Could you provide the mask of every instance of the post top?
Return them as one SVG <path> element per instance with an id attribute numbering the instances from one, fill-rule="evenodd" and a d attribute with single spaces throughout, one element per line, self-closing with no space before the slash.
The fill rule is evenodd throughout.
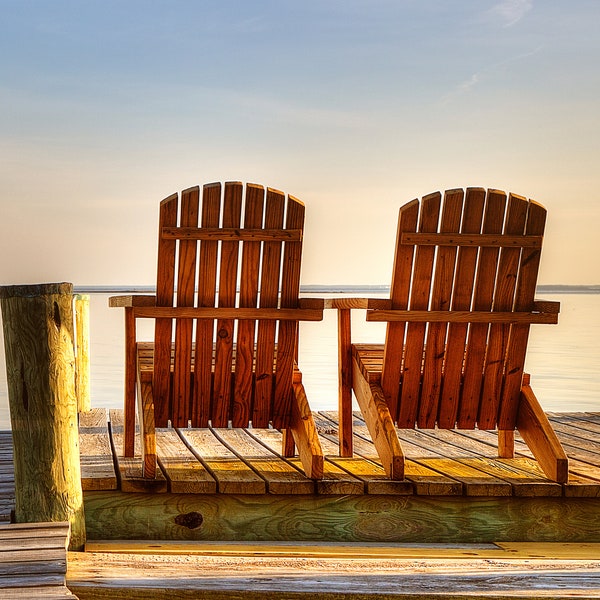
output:
<path id="1" fill-rule="evenodd" d="M 73 283 L 62 282 L 61 283 L 30 284 L 20 285 L 0 286 L 0 299 L 4 299 L 16 297 L 23 297 L 28 298 L 47 295 L 73 295 Z"/>

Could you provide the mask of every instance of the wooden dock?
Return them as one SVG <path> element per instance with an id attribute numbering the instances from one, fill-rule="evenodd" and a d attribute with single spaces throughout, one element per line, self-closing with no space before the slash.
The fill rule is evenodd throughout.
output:
<path id="1" fill-rule="evenodd" d="M 336 414 L 327 412 L 315 415 L 326 458 L 324 479 L 316 482 L 305 477 L 297 460 L 280 457 L 280 432 L 248 429 L 221 430 L 162 429 L 157 432 L 160 476 L 152 481 L 141 479 L 141 458 L 122 458 L 122 413 L 118 410 L 108 411 L 96 409 L 80 417 L 83 480 L 88 538 L 238 541 L 268 541 L 486 543 L 502 541 L 559 542 L 600 542 L 600 414 L 555 414 L 550 416 L 570 459 L 570 481 L 561 485 L 547 479 L 528 454 L 524 444 L 516 443 L 520 454 L 515 459 L 497 459 L 494 432 L 400 431 L 400 435 L 407 457 L 406 480 L 395 482 L 386 478 L 360 416 L 355 419 L 355 458 L 338 458 Z"/>
<path id="2" fill-rule="evenodd" d="M 69 536 L 69 523 L 43 523 L 39 524 L 10 524 L 0 525 L 0 599 L 15 599 L 76 600 L 77 597 L 70 592 L 66 585 L 67 559 L 67 548 Z"/>
<path id="3" fill-rule="evenodd" d="M 81 599 L 120 598 L 270 598 L 363 599 L 368 596 L 406 598 L 600 598 L 600 414 L 554 414 L 550 416 L 571 461 L 571 479 L 562 486 L 547 480 L 528 456 L 500 460 L 495 458 L 494 435 L 486 432 L 404 432 L 400 433 L 408 457 L 406 482 L 386 481 L 358 416 L 355 425 L 356 457 L 350 460 L 336 457 L 336 415 L 327 412 L 315 415 L 326 456 L 326 478 L 318 483 L 305 479 L 296 461 L 280 458 L 278 432 L 174 430 L 158 431 L 161 477 L 153 483 L 140 479 L 141 459 L 123 459 L 119 452 L 122 442 L 122 412 L 96 409 L 80 416 L 81 457 L 88 538 L 86 553 L 68 553 L 67 587 Z M 10 432 L 0 433 L 0 515 L 7 522 L 14 502 Z M 25 595 L 2 595 L 7 598 L 36 597 Z M 51 576 L 62 582 L 60 571 Z M 31 581 L 43 581 L 40 572 Z"/>

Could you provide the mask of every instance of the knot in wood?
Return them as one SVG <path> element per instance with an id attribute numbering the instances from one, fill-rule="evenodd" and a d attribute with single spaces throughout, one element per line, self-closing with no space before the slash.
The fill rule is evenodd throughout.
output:
<path id="1" fill-rule="evenodd" d="M 225 328 L 221 328 L 220 330 L 219 328 L 218 334 L 219 338 L 223 339 L 227 338 L 229 334 L 227 329 Z"/>
<path id="2" fill-rule="evenodd" d="M 193 511 L 188 513 L 177 515 L 175 518 L 175 523 L 180 526 L 185 527 L 191 530 L 197 529 L 202 525 L 203 521 L 203 516 L 199 512 Z"/>

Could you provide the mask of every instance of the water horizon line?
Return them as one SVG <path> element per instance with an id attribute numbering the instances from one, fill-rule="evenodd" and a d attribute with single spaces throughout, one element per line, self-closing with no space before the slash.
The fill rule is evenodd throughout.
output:
<path id="1" fill-rule="evenodd" d="M 381 284 L 309 284 L 299 286 L 301 293 L 324 293 L 328 294 L 337 293 L 343 294 L 372 293 L 382 294 L 389 293 L 390 285 Z M 144 293 L 151 294 L 156 292 L 156 285 L 80 285 L 74 284 L 74 292 L 80 294 L 109 294 Z M 600 284 L 584 284 L 541 284 L 536 287 L 536 293 L 559 294 L 600 294 Z"/>

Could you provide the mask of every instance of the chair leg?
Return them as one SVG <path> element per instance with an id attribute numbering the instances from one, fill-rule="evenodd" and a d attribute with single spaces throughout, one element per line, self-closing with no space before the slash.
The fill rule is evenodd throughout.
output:
<path id="1" fill-rule="evenodd" d="M 296 448 L 294 437 L 289 429 L 282 429 L 282 452 L 283 456 L 288 457 L 294 457 Z"/>
<path id="2" fill-rule="evenodd" d="M 125 383 L 124 414 L 124 456 L 133 458 L 135 450 L 135 444 L 136 380 L 137 369 L 136 342 L 136 321 L 132 308 L 125 308 Z"/>
<path id="3" fill-rule="evenodd" d="M 498 456 L 501 458 L 514 458 L 514 430 L 498 430 Z"/>
<path id="4" fill-rule="evenodd" d="M 353 457 L 353 451 L 352 378 L 352 358 L 351 335 L 351 309 L 338 309 L 338 334 L 339 392 L 338 404 L 339 426 L 339 452 L 341 457 Z"/>
<path id="5" fill-rule="evenodd" d="M 152 384 L 148 382 L 138 383 L 138 399 L 139 417 L 143 467 L 143 477 L 150 479 L 156 478 L 157 468 L 156 440 L 155 431 L 153 395 Z"/>
<path id="6" fill-rule="evenodd" d="M 301 383 L 293 383 L 294 395 L 294 399 L 292 413 L 292 421 L 288 431 L 291 431 L 295 443 L 298 449 L 299 456 L 305 471 L 306 476 L 313 479 L 322 479 L 323 475 L 323 454 L 312 414 L 309 406 L 304 387 Z"/>
<path id="7" fill-rule="evenodd" d="M 365 380 L 357 363 L 353 359 L 353 386 L 357 400 L 375 446 L 387 474 L 393 480 L 404 480 L 404 457 L 391 415 L 380 386 L 371 384 Z"/>
<path id="8" fill-rule="evenodd" d="M 555 432 L 552 428 L 532 389 L 529 385 L 524 385 L 521 390 L 521 395 L 517 423 L 517 427 L 521 435 L 531 450 L 543 471 L 551 479 L 559 483 L 565 483 L 568 479 L 568 459 Z"/>

